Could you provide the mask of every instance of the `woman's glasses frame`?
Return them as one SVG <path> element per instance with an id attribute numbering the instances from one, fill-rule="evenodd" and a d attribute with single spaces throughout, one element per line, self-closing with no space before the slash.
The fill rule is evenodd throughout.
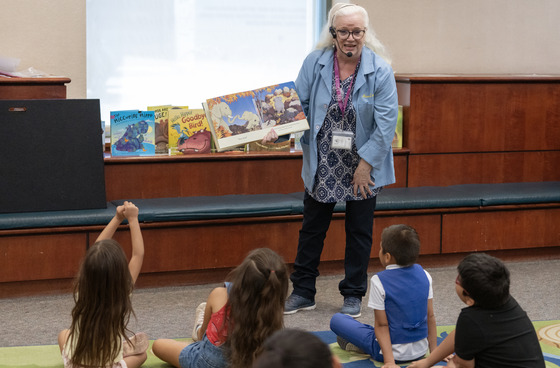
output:
<path id="1" fill-rule="evenodd" d="M 357 40 L 362 39 L 364 35 L 366 30 L 362 29 L 363 30 L 355 30 L 351 31 L 347 30 L 336 30 L 337 36 L 341 39 L 346 39 L 350 37 L 350 35 L 352 35 L 353 39 Z"/>

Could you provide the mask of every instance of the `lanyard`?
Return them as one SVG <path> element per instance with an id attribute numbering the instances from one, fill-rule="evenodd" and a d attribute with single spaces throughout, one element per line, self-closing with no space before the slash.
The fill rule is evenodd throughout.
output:
<path id="1" fill-rule="evenodd" d="M 349 97 L 352 91 L 352 87 L 356 76 L 356 73 L 353 74 L 351 82 L 343 102 L 341 94 L 342 93 L 340 85 L 341 85 L 340 76 L 339 66 L 336 49 L 334 55 L 334 62 L 335 80 L 335 84 L 337 99 L 340 108 L 343 116 L 344 116 Z"/>

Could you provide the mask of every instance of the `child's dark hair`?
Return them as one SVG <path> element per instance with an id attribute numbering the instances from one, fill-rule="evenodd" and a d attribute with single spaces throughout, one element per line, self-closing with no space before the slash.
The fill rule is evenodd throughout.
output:
<path id="1" fill-rule="evenodd" d="M 115 360 L 121 349 L 123 338 L 129 341 L 126 334 L 128 321 L 133 311 L 130 298 L 133 288 L 133 282 L 129 271 L 127 258 L 119 243 L 112 239 L 108 239 L 97 242 L 89 248 L 82 262 L 76 281 L 74 292 L 75 305 L 72 311 L 72 321 L 67 342 L 74 345 L 72 361 L 75 366 L 86 367 L 101 367 L 110 366 Z"/>
<path id="2" fill-rule="evenodd" d="M 250 366 L 261 351 L 264 341 L 277 330 L 283 328 L 283 312 L 288 290 L 288 271 L 283 259 L 275 252 L 267 248 L 259 248 L 250 252 L 241 264 L 232 271 L 228 278 L 232 285 L 226 306 L 229 315 L 226 344 L 228 348 L 231 367 L 234 368 Z"/>
<path id="3" fill-rule="evenodd" d="M 509 298 L 510 275 L 509 271 L 501 260 L 484 253 L 474 253 L 465 257 L 458 266 L 459 282 L 463 288 L 474 301 L 474 305 L 484 308 L 494 308 L 504 304 Z"/>
<path id="4" fill-rule="evenodd" d="M 302 330 L 294 329 L 285 329 L 276 332 L 265 341 L 262 354 L 256 360 L 252 368 L 290 368 L 294 367 L 303 368 L 314 368 L 318 367 L 325 368 L 332 367 L 333 361 L 332 354 L 329 347 L 314 334 Z"/>
<path id="5" fill-rule="evenodd" d="M 388 253 L 392 255 L 398 265 L 403 266 L 409 266 L 415 263 L 418 257 L 420 250 L 420 239 L 415 229 L 410 226 L 402 224 L 396 224 L 383 229 L 381 237 L 381 245 L 383 254 Z"/>

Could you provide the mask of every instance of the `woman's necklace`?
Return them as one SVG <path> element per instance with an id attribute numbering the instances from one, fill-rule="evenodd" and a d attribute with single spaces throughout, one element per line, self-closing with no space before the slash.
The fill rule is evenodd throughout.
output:
<path id="1" fill-rule="evenodd" d="M 348 92 L 346 94 L 344 101 L 342 96 L 343 92 L 341 88 L 340 70 L 337 56 L 337 52 L 335 50 L 334 55 L 334 61 L 335 81 L 336 95 L 339 106 L 343 116 L 344 116 L 345 111 L 352 88 L 354 82 L 356 77 L 356 73 L 352 74 L 352 79 L 348 88 Z"/>

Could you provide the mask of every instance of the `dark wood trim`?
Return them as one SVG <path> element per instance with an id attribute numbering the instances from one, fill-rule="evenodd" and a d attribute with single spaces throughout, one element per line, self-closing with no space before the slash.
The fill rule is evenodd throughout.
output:
<path id="1" fill-rule="evenodd" d="M 65 99 L 67 95 L 66 89 L 66 84 L 70 83 L 72 79 L 64 77 L 41 78 L 19 78 L 15 77 L 11 78 L 0 76 L 0 99 L 15 99 L 19 100 L 24 99 Z"/>

